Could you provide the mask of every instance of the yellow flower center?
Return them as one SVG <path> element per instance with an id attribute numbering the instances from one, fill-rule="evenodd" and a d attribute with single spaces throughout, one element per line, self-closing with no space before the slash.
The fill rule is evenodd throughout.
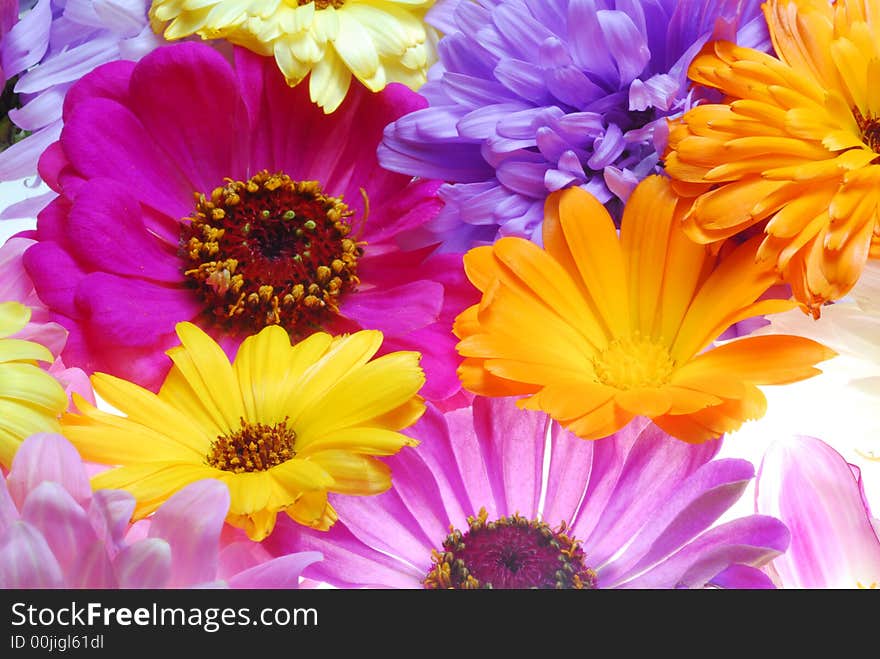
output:
<path id="1" fill-rule="evenodd" d="M 221 435 L 212 443 L 206 458 L 207 464 L 218 469 L 235 473 L 263 471 L 292 459 L 296 454 L 294 449 L 296 434 L 293 429 L 287 427 L 287 419 L 272 425 L 248 422 L 240 418 L 241 427 L 231 435 Z"/>
<path id="2" fill-rule="evenodd" d="M 623 390 L 659 387 L 667 383 L 672 375 L 675 366 L 667 347 L 635 333 L 634 336 L 614 339 L 605 350 L 592 360 L 597 379 L 608 386 Z"/>
<path id="3" fill-rule="evenodd" d="M 874 152 L 880 154 L 880 118 L 869 115 L 867 117 L 863 116 L 858 108 L 853 108 L 853 114 L 860 131 L 860 137 L 865 144 Z"/>
<path id="4" fill-rule="evenodd" d="M 348 220 L 352 213 L 340 198 L 325 195 L 316 181 L 294 181 L 281 172 L 272 174 L 264 170 L 247 181 L 226 180 L 226 184 L 213 190 L 210 198 L 197 193 L 195 213 L 182 223 L 181 238 L 185 275 L 203 303 L 207 316 L 227 330 L 237 329 L 249 334 L 271 324 L 281 325 L 294 337 L 305 336 L 322 327 L 325 321 L 339 310 L 340 298 L 358 285 L 357 262 L 363 248 L 348 236 L 351 230 Z"/>
<path id="5" fill-rule="evenodd" d="M 340 8 L 345 4 L 343 0 L 298 0 L 298 6 L 303 6 L 314 2 L 316 9 L 325 9 L 330 6 L 336 8 Z"/>

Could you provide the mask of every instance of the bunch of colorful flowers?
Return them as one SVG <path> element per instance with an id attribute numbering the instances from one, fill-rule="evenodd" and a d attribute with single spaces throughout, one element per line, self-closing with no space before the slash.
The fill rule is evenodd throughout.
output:
<path id="1" fill-rule="evenodd" d="M 880 448 L 860 445 L 858 465 L 802 427 L 764 432 L 754 463 L 737 456 L 737 443 L 796 382 L 824 382 L 823 370 L 840 358 L 880 362 L 877 272 L 880 231 L 880 0 L 300 0 L 296 2 L 139 0 L 44 0 L 20 5 L 0 0 L 4 204 L 0 253 L 0 587 L 11 588 L 247 587 L 428 588 L 772 588 L 871 587 L 880 583 L 880 543 L 869 508 L 871 467 Z M 845 381 L 865 402 L 877 400 L 875 371 Z"/>

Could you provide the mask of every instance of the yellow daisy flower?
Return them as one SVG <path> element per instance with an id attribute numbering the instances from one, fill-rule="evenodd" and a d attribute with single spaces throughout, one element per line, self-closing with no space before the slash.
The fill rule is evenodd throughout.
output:
<path id="1" fill-rule="evenodd" d="M 260 541 L 273 531 L 277 513 L 282 511 L 301 524 L 325 530 L 336 521 L 336 513 L 327 500 L 327 492 L 366 496 L 383 492 L 392 485 L 388 466 L 373 457 L 394 454 L 402 447 L 418 444 L 398 431 L 414 423 L 424 412 L 424 403 L 417 393 L 424 381 L 417 352 L 394 352 L 371 360 L 383 342 L 381 331 L 362 331 L 338 338 L 319 332 L 292 346 L 287 333 L 278 326 L 269 326 L 243 342 L 232 365 L 218 344 L 196 326 L 186 322 L 176 325 L 182 345 L 167 351 L 174 364 L 158 394 L 107 374 L 96 374 L 91 378 L 97 393 L 126 417 L 102 411 L 76 398 L 81 415 L 63 415 L 62 430 L 86 460 L 120 466 L 93 477 L 93 487 L 127 489 L 136 498 L 135 520 L 147 516 L 179 489 L 199 479 L 216 478 L 227 485 L 232 499 L 227 522 L 244 529 L 252 540 Z"/>
<path id="2" fill-rule="evenodd" d="M 401 82 L 415 91 L 425 82 L 428 68 L 436 59 L 436 33 L 423 19 L 435 0 L 235 0 L 154 0 L 149 14 L 154 28 L 170 41 L 196 34 L 206 39 L 220 38 L 245 47 L 261 55 L 273 56 L 291 86 L 298 84 L 310 73 L 309 87 L 311 99 L 328 113 L 335 111 L 346 95 L 353 75 L 372 91 L 381 91 L 389 82 Z"/>
<path id="3" fill-rule="evenodd" d="M 465 254 L 466 274 L 482 293 L 481 302 L 465 310 L 455 321 L 459 353 L 465 358 L 458 373 L 467 390 L 486 396 L 528 395 L 517 402 L 523 408 L 544 411 L 582 439 L 599 439 L 620 430 L 638 415 L 649 417 L 665 431 L 687 442 L 701 442 L 738 428 L 744 420 L 763 416 L 767 400 L 755 385 L 798 381 L 820 372 L 811 365 L 836 354 L 815 341 L 793 336 L 766 336 L 740 339 L 704 351 L 729 325 L 753 316 L 793 308 L 793 300 L 757 300 L 775 281 L 775 275 L 754 263 L 754 240 L 717 259 L 708 247 L 691 242 L 679 227 L 686 209 L 665 178 L 654 176 L 639 184 L 625 207 L 619 239 L 612 218 L 597 200 L 578 187 L 551 194 L 546 204 L 543 231 L 544 250 L 528 240 L 508 237 Z"/>
<path id="4" fill-rule="evenodd" d="M 63 387 L 47 372 L 36 364 L 37 360 L 52 363 L 55 359 L 46 347 L 31 341 L 9 338 L 23 329 L 30 320 L 31 311 L 28 307 L 17 302 L 0 303 L 0 464 L 8 469 L 21 442 L 30 435 L 39 432 L 59 432 L 58 418 L 69 403 Z"/>
<path id="5" fill-rule="evenodd" d="M 729 102 L 695 107 L 671 127 L 665 171 L 683 183 L 676 186 L 683 195 L 699 195 L 686 219 L 689 236 L 704 243 L 721 240 L 759 223 L 766 235 L 757 250 L 757 257 L 778 268 L 806 310 L 818 318 L 822 303 L 843 297 L 855 283 L 869 254 L 880 257 L 880 0 L 768 0 L 763 7 L 778 58 L 724 41 L 708 44 L 693 61 L 688 72 L 693 81 L 722 90 Z"/>

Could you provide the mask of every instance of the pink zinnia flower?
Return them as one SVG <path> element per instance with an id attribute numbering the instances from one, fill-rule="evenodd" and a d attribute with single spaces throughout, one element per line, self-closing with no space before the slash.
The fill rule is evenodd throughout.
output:
<path id="1" fill-rule="evenodd" d="M 31 316 L 26 327 L 9 338 L 28 340 L 45 346 L 56 360 L 46 369 L 64 387 L 69 399 L 73 391 L 95 404 L 94 394 L 87 375 L 79 368 L 67 368 L 60 356 L 66 341 L 68 333 L 62 326 L 51 320 L 49 311 L 36 294 L 33 283 L 23 267 L 22 258 L 24 251 L 35 241 L 19 237 L 12 237 L 0 246 L 0 302 L 16 301 L 30 308 Z"/>
<path id="2" fill-rule="evenodd" d="M 122 490 L 91 490 L 85 467 L 73 446 L 60 435 L 40 433 L 26 439 L 17 452 L 7 479 L 0 472 L 0 588 L 143 588 L 184 587 L 212 585 L 241 588 L 298 587 L 301 569 L 322 557 L 313 551 L 271 559 L 265 551 L 261 561 L 257 552 L 238 543 L 226 545 L 221 552 L 220 536 L 229 505 L 229 492 L 221 482 L 209 479 L 196 482 L 171 497 L 151 518 L 146 536 L 132 541 L 129 522 L 136 501 Z"/>
<path id="3" fill-rule="evenodd" d="M 374 328 L 384 332 L 383 351 L 419 350 L 429 379 L 423 394 L 442 399 L 458 391 L 451 321 L 473 293 L 464 280 L 459 256 L 448 254 L 429 256 L 429 250 L 404 251 L 401 236 L 436 215 L 441 204 L 434 194 L 439 184 L 388 172 L 379 167 L 375 153 L 385 124 L 425 104 L 420 96 L 397 84 L 376 95 L 356 84 L 338 110 L 329 117 L 309 101 L 307 86 L 288 87 L 273 61 L 236 48 L 233 66 L 206 44 L 183 43 L 159 48 L 138 62 L 112 62 L 87 75 L 67 93 L 62 135 L 41 158 L 40 174 L 59 195 L 38 217 L 37 244 L 27 251 L 25 263 L 40 296 L 71 334 L 63 356 L 88 371 L 104 371 L 156 389 L 171 364 L 163 351 L 175 344 L 174 325 L 190 320 L 214 335 L 231 354 L 243 337 L 276 322 L 298 339 L 319 328 L 336 334 Z"/>
<path id="4" fill-rule="evenodd" d="M 878 522 L 873 518 L 863 491 L 859 471 L 825 442 L 811 437 L 799 436 L 774 442 L 766 452 L 759 471 L 756 489 L 756 508 L 759 512 L 779 517 L 791 530 L 791 545 L 785 553 L 772 561 L 769 571 L 782 588 L 835 588 L 880 587 L 880 540 L 878 536 Z"/>
<path id="5" fill-rule="evenodd" d="M 264 543 L 276 554 L 309 549 L 323 552 L 325 560 L 307 567 L 303 576 L 342 587 L 420 588 L 424 587 L 596 587 L 600 588 L 773 587 L 760 567 L 786 549 L 789 533 L 778 519 L 754 514 L 715 526 L 715 522 L 739 497 L 755 473 L 751 463 L 736 459 L 713 460 L 721 441 L 693 445 L 675 441 L 642 418 L 614 435 L 597 443 L 580 440 L 541 413 L 519 410 L 511 399 L 477 398 L 472 406 L 441 414 L 431 409 L 410 431 L 422 440 L 419 448 L 386 459 L 394 474 L 393 489 L 376 497 L 333 497 L 340 521 L 324 534 L 282 522 Z M 546 480 L 542 468 L 550 460 Z"/>

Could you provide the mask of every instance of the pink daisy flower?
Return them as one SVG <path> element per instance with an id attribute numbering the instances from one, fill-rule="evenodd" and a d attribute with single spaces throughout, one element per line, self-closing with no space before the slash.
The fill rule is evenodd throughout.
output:
<path id="1" fill-rule="evenodd" d="M 179 588 L 197 586 L 227 586 L 237 588 L 297 588 L 303 567 L 322 558 L 320 554 L 309 552 L 274 558 L 253 543 L 236 542 L 221 546 L 221 535 L 230 501 L 227 487 L 211 478 L 188 485 L 162 505 L 143 529 L 128 526 L 136 502 L 132 496 L 122 490 L 91 490 L 85 466 L 73 446 L 59 434 L 37 433 L 24 441 L 16 454 L 7 478 L 0 473 L 0 588 Z"/>
<path id="2" fill-rule="evenodd" d="M 776 518 L 753 514 L 718 525 L 714 523 L 740 496 L 755 473 L 751 463 L 736 459 L 713 460 L 721 441 L 692 444 L 675 441 L 642 418 L 604 441 L 581 441 L 542 414 L 518 409 L 512 399 L 476 398 L 473 406 L 441 414 L 431 409 L 410 431 L 422 440 L 419 448 L 386 459 L 395 475 L 393 489 L 376 497 L 335 497 L 340 522 L 323 534 L 282 522 L 264 543 L 278 556 L 291 551 L 318 550 L 326 559 L 307 568 L 303 576 L 340 587 L 435 588 L 574 588 L 773 587 L 760 567 L 786 549 L 790 534 Z"/>
<path id="3" fill-rule="evenodd" d="M 333 334 L 375 328 L 385 333 L 383 351 L 419 350 L 429 379 L 424 395 L 443 399 L 458 391 L 451 323 L 456 312 L 473 302 L 457 256 L 405 249 L 402 236 L 432 218 L 442 205 L 435 195 L 439 182 L 419 181 L 381 169 L 375 153 L 385 124 L 425 104 L 418 95 L 397 84 L 376 95 L 356 85 L 336 113 L 326 115 L 309 101 L 307 86 L 288 87 L 273 61 L 236 48 L 233 66 L 206 44 L 183 43 L 157 49 L 138 62 L 112 62 L 86 76 L 66 94 L 63 134 L 41 158 L 40 174 L 59 196 L 39 214 L 35 245 L 27 251 L 24 263 L 55 319 L 71 331 L 64 357 L 88 371 L 104 371 L 155 389 L 171 364 L 163 351 L 175 344 L 174 324 L 186 320 L 204 327 L 231 354 L 243 338 L 269 324 L 282 324 L 296 340 L 320 328 Z"/>

